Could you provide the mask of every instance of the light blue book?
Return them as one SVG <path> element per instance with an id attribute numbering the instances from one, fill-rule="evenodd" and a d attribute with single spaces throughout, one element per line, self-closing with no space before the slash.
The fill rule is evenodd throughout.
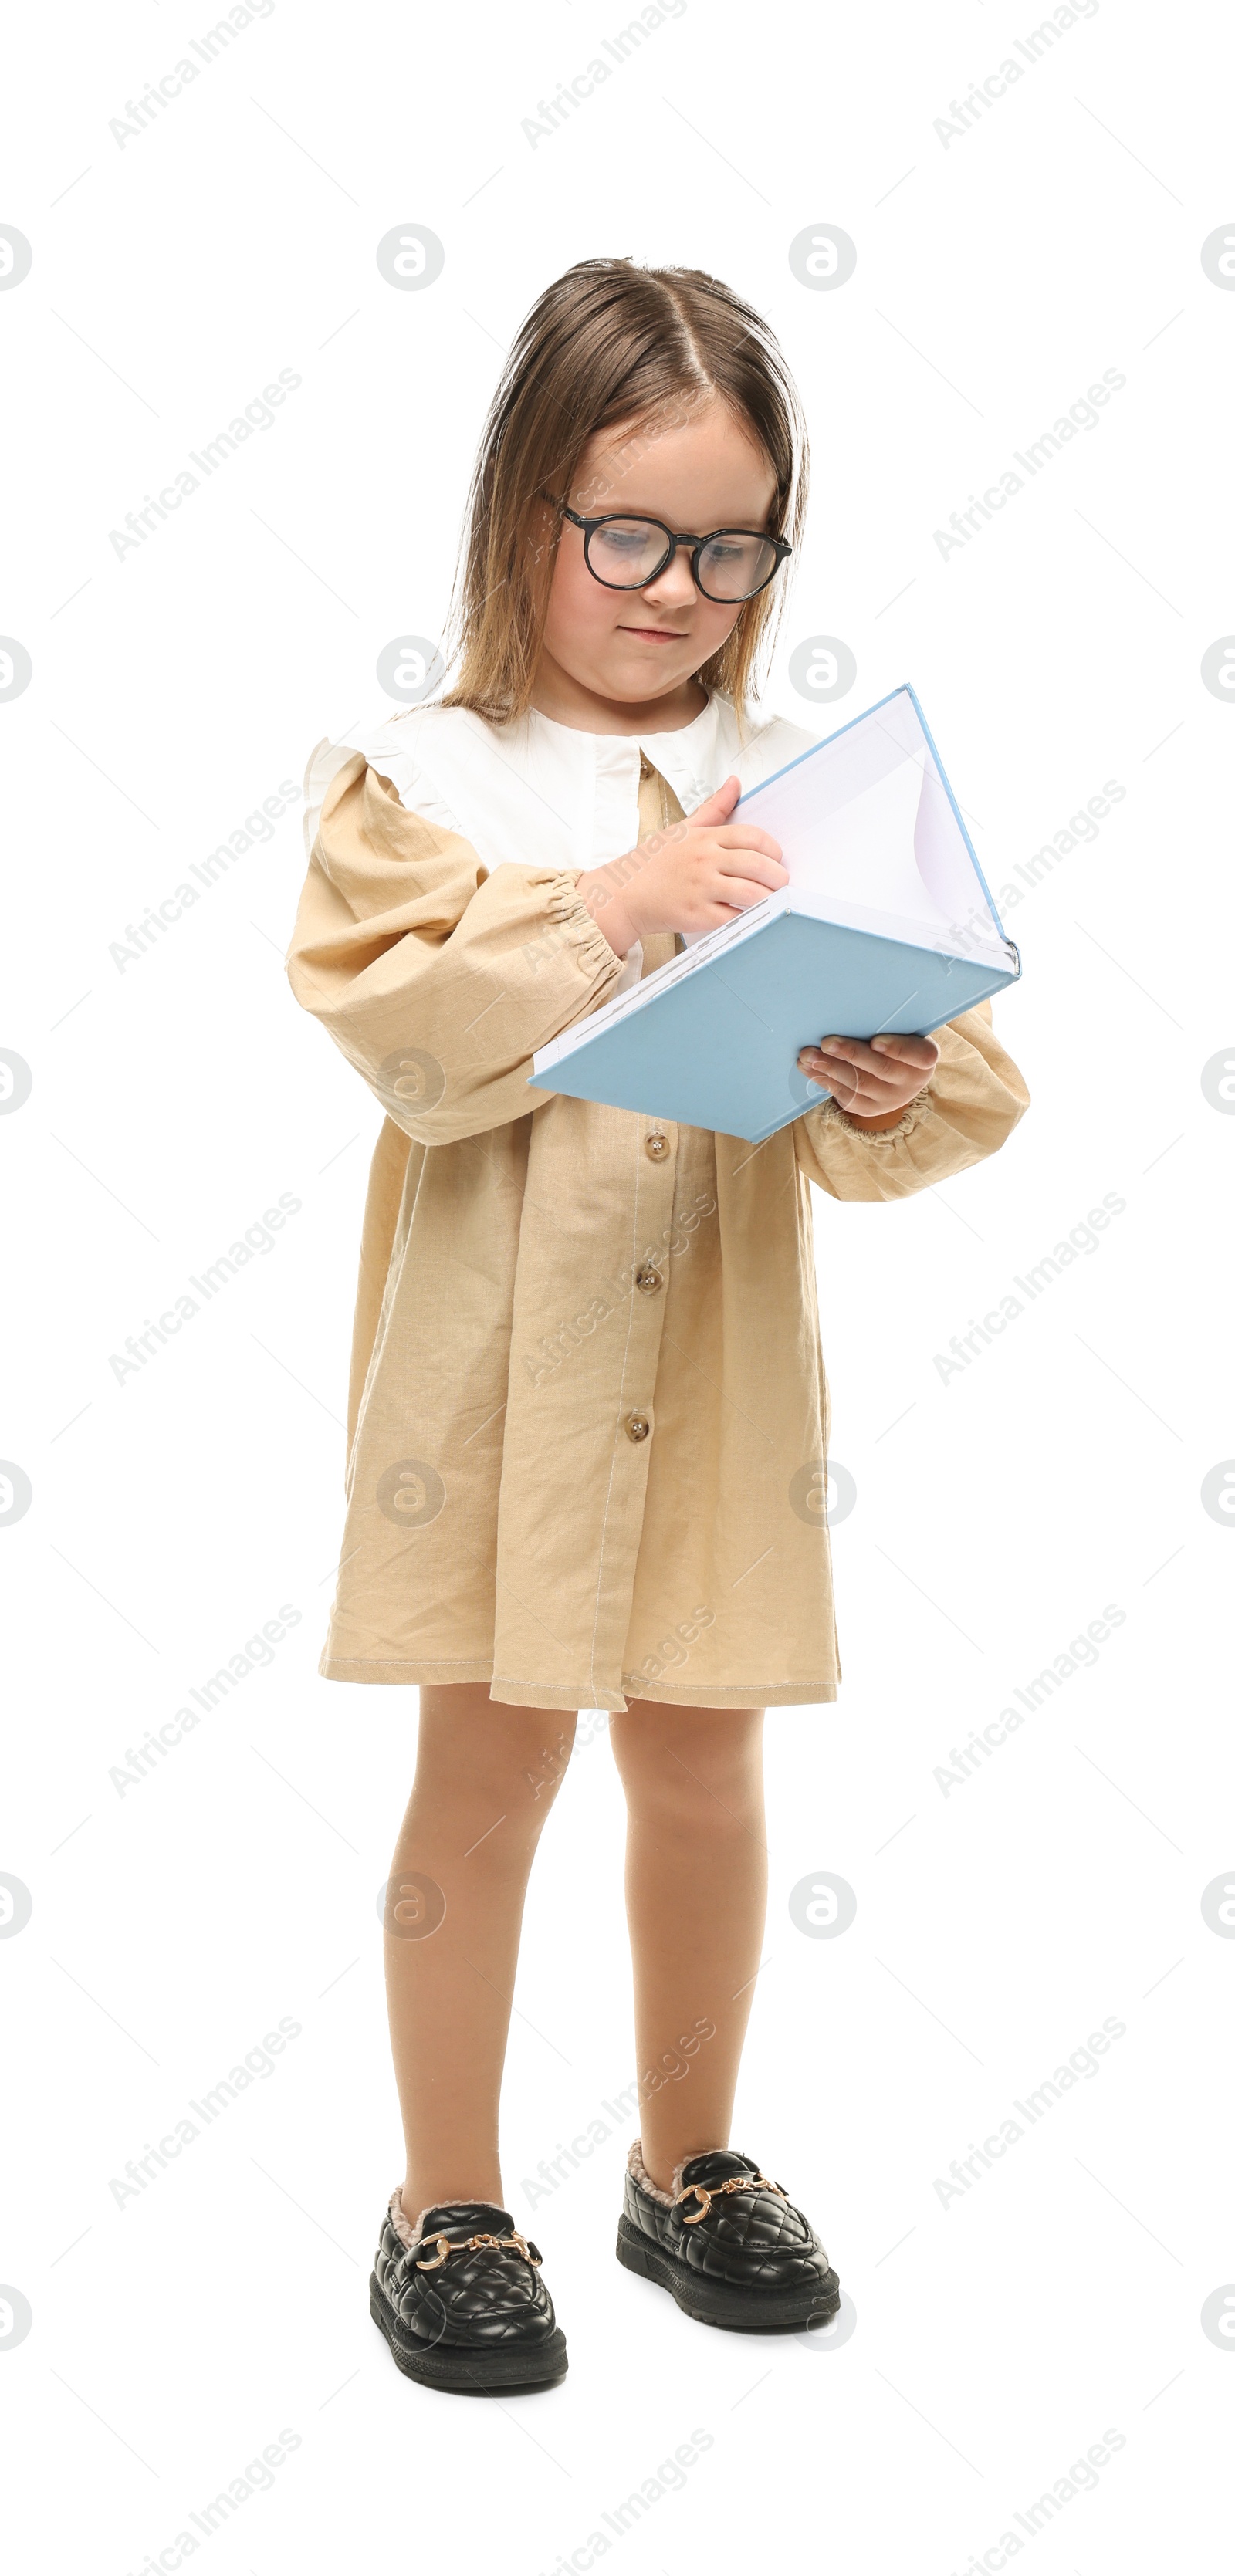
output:
<path id="1" fill-rule="evenodd" d="M 780 844 L 790 882 L 722 928 L 689 938 L 682 954 L 536 1052 L 530 1082 L 539 1087 L 761 1143 L 827 1095 L 797 1070 L 797 1052 L 827 1034 L 928 1033 L 1020 977 L 1020 957 L 1004 932 L 915 693 L 907 684 L 742 796 L 734 813 L 769 831 Z"/>

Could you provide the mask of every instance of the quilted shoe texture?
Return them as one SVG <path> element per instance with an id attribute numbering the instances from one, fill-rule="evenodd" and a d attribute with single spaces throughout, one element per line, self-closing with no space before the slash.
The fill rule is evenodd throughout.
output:
<path id="1" fill-rule="evenodd" d="M 715 2149 L 688 2159 L 676 2175 L 674 2193 L 659 2193 L 646 2177 L 638 2144 L 631 2151 L 617 2242 L 618 2259 L 627 2268 L 667 2289 L 684 2312 L 696 2320 L 737 2332 L 766 2333 L 822 2326 L 840 2307 L 840 2281 L 805 2214 L 769 2186 L 756 2162 L 732 2149 Z M 725 2182 L 751 2182 L 755 2187 L 721 2191 Z M 675 2195 L 692 2184 L 702 2187 L 680 2201 Z"/>
<path id="2" fill-rule="evenodd" d="M 485 2243 L 469 2249 L 467 2239 L 511 2237 L 515 2231 L 511 2214 L 490 2203 L 468 2201 L 434 2206 L 425 2212 L 413 2237 L 404 2218 L 402 2236 L 396 2229 L 393 2202 L 385 2220 L 370 2282 L 370 2309 L 401 2372 L 423 2384 L 465 2394 L 507 2393 L 560 2383 L 567 2371 L 566 2345 L 538 2267 L 540 2250 L 529 2243 L 531 2262 L 516 2247 Z M 444 2237 L 454 2250 L 436 2264 Z"/>

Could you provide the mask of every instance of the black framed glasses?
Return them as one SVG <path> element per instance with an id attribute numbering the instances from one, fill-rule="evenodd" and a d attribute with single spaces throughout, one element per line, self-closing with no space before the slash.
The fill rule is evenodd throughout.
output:
<path id="1" fill-rule="evenodd" d="M 704 597 L 723 605 L 746 601 L 764 589 L 793 550 L 786 540 L 746 529 L 721 528 L 704 535 L 676 533 L 659 520 L 619 513 L 585 518 L 558 501 L 563 516 L 583 532 L 585 561 L 592 576 L 605 587 L 634 591 L 648 586 L 671 564 L 680 546 L 691 549 L 691 569 L 695 584 Z"/>

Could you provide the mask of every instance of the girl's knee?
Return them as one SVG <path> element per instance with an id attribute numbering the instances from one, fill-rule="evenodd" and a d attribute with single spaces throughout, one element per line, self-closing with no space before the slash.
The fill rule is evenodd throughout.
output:
<path id="1" fill-rule="evenodd" d="M 501 1804 L 512 1822 L 534 1831 L 553 1800 L 569 1762 L 576 1722 L 575 1713 L 508 1707 L 478 1696 L 470 1707 L 422 1709 L 417 1757 L 416 1792 L 486 1793 Z"/>
<path id="2" fill-rule="evenodd" d="M 688 1712 L 690 1724 L 680 1724 L 683 1713 L 635 1703 L 624 1716 L 612 1720 L 611 1735 L 629 1809 L 680 1821 L 693 1832 L 745 1830 L 762 1808 L 761 1712 Z"/>

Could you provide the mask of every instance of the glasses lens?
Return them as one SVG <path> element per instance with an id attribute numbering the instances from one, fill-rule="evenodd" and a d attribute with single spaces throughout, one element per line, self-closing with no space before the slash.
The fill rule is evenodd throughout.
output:
<path id="1" fill-rule="evenodd" d="M 667 542 L 664 529 L 651 522 L 638 519 L 615 518 L 606 521 L 593 530 L 589 541 L 588 560 L 594 576 L 607 585 L 620 588 L 639 588 L 648 582 L 659 569 L 665 555 Z"/>
<path id="2" fill-rule="evenodd" d="M 776 562 L 775 548 L 766 538 L 744 531 L 721 531 L 711 537 L 700 555 L 698 571 L 699 585 L 706 595 L 718 601 L 731 601 L 749 597 L 764 585 Z"/>

